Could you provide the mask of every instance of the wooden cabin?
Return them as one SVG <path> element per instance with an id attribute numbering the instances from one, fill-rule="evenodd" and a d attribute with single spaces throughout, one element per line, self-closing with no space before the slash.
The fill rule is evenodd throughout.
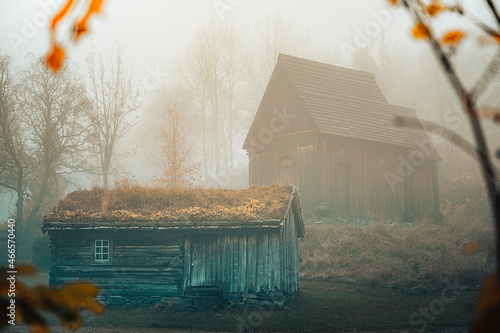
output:
<path id="1" fill-rule="evenodd" d="M 299 290 L 298 238 L 304 237 L 304 228 L 300 204 L 296 190 L 290 186 L 256 186 L 243 190 L 198 189 L 188 190 L 168 190 L 159 193 L 146 188 L 80 191 L 69 194 L 45 219 L 41 229 L 49 234 L 51 245 L 49 281 L 52 286 L 60 285 L 68 281 L 82 279 L 96 283 L 103 288 L 102 298 L 106 304 L 168 304 L 172 302 L 195 307 L 216 305 L 229 299 L 241 304 L 245 302 L 281 302 Z M 105 197 L 108 213 L 99 212 Z"/>
<path id="2" fill-rule="evenodd" d="M 389 104 L 383 95 L 372 73 L 344 68 L 281 54 L 273 72 L 244 144 L 249 156 L 249 184 L 294 184 L 300 193 L 304 211 L 309 215 L 331 216 L 340 218 L 372 220 L 389 219 L 412 221 L 416 218 L 440 218 L 437 167 L 440 157 L 424 130 L 406 128 L 395 126 L 396 116 L 412 117 L 420 126 L 415 110 Z"/>

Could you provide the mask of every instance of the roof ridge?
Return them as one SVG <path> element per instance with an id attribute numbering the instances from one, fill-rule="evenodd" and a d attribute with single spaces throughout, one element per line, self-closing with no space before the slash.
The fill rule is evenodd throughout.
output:
<path id="1" fill-rule="evenodd" d="M 373 73 L 356 69 L 354 69 L 346 67 L 339 66 L 327 63 L 309 59 L 302 58 L 282 53 L 279 53 L 278 58 L 278 60 L 285 60 L 294 61 L 311 65 L 316 65 L 320 67 L 325 67 L 333 69 L 335 69 L 346 72 L 356 72 L 365 76 L 370 77 L 376 77 Z"/>

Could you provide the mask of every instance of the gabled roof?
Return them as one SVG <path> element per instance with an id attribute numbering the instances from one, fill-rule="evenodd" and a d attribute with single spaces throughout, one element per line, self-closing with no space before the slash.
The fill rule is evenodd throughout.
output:
<path id="1" fill-rule="evenodd" d="M 286 55 L 280 53 L 277 66 L 282 65 L 288 77 L 313 119 L 320 133 L 374 141 L 394 145 L 414 148 L 416 139 L 428 139 L 427 134 L 423 131 L 398 127 L 394 125 L 396 115 L 402 115 L 417 118 L 415 110 L 389 104 L 377 84 L 374 74 L 327 64 Z"/>
<path id="2" fill-rule="evenodd" d="M 125 186 L 114 189 L 103 189 L 97 188 L 72 192 L 59 202 L 59 206 L 54 208 L 44 219 L 42 230 L 103 229 L 192 229 L 215 228 L 257 228 L 261 227 L 280 228 L 291 208 L 298 225 L 303 237 L 303 222 L 296 190 L 294 186 L 273 185 L 269 186 L 253 186 L 247 189 L 235 190 L 194 188 L 195 189 L 178 189 L 150 188 L 139 186 L 130 187 Z M 106 213 L 102 210 L 107 205 Z"/>

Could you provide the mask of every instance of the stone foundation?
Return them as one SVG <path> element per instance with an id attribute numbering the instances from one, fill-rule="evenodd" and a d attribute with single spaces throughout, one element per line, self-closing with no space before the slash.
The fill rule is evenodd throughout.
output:
<path id="1" fill-rule="evenodd" d="M 101 295 L 98 297 L 99 301 L 107 306 L 124 306 L 131 305 L 148 306 L 162 308 L 192 309 L 205 311 L 217 309 L 229 306 L 245 307 L 252 306 L 268 306 L 272 305 L 280 307 L 284 305 L 286 298 L 280 293 L 272 293 L 264 294 L 260 293 L 252 294 L 239 294 L 233 293 L 231 294 L 224 294 L 221 296 L 194 296 L 188 295 L 170 296 L 132 296 L 110 295 Z"/>

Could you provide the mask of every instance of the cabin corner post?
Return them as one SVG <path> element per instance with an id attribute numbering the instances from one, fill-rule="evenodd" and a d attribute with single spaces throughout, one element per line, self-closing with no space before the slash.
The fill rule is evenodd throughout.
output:
<path id="1" fill-rule="evenodd" d="M 255 150 L 252 146 L 251 148 L 247 148 L 247 154 L 249 161 L 248 175 L 249 179 L 249 185 L 251 185 L 256 184 L 257 180 L 256 173 L 256 162 L 255 160 L 257 157 Z"/>
<path id="2" fill-rule="evenodd" d="M 50 241 L 49 250 L 49 286 L 53 286 L 55 285 L 54 281 L 55 277 L 56 255 L 55 250 L 56 252 L 56 234 L 52 231 L 48 231 Z"/>
<path id="3" fill-rule="evenodd" d="M 184 295 L 186 291 L 191 285 L 191 267 L 192 263 L 191 252 L 190 240 L 186 235 L 182 238 L 184 239 L 183 256 L 184 263 L 183 276 L 183 288 L 182 292 Z"/>
<path id="4" fill-rule="evenodd" d="M 439 222 L 443 219 L 443 215 L 440 211 L 439 191 L 438 176 L 438 169 L 437 167 L 438 161 L 432 161 L 432 168 L 431 166 L 432 174 L 432 178 L 433 188 L 432 186 L 433 193 L 434 215 L 433 217 L 435 222 Z"/>
<path id="5" fill-rule="evenodd" d="M 408 175 L 410 176 L 404 177 L 404 199 L 405 205 L 404 210 L 404 215 L 403 217 L 405 222 L 414 222 L 415 220 L 415 214 L 413 206 L 412 187 L 413 175 Z"/>

